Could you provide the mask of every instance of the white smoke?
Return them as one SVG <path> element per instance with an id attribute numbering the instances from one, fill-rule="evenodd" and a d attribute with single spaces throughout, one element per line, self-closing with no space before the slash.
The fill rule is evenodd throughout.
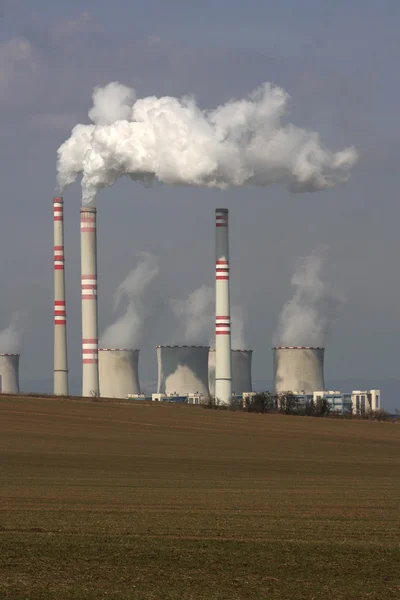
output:
<path id="1" fill-rule="evenodd" d="M 23 334 L 24 332 L 23 319 L 21 313 L 14 313 L 11 319 L 10 325 L 2 331 L 0 333 L 0 353 L 9 354 L 15 354 L 19 353 L 21 347 Z"/>
<path id="2" fill-rule="evenodd" d="M 173 312 L 178 321 L 179 325 L 183 325 L 185 341 L 191 344 L 209 344 L 214 347 L 215 302 L 215 290 L 208 286 L 204 285 L 190 293 L 186 300 L 173 300 L 171 304 Z M 245 348 L 244 324 L 245 320 L 244 316 L 244 312 L 238 304 L 231 307 L 232 335 L 232 349 L 240 349 Z"/>
<path id="3" fill-rule="evenodd" d="M 339 305 L 343 302 L 343 299 L 322 281 L 320 274 L 323 261 L 321 257 L 316 254 L 312 254 L 300 260 L 291 281 L 295 289 L 294 295 L 284 306 L 280 316 L 278 332 L 275 341 L 275 345 L 290 346 L 324 346 L 331 323 L 337 315 Z"/>
<path id="4" fill-rule="evenodd" d="M 215 295 L 214 290 L 210 287 L 204 285 L 191 293 L 186 300 L 175 300 L 171 302 L 172 309 L 175 316 L 184 328 L 184 338 L 186 342 L 199 344 L 201 343 L 208 344 L 211 338 L 215 319 Z"/>
<path id="5" fill-rule="evenodd" d="M 120 120 L 129 120 L 132 112 L 132 106 L 136 98 L 136 95 L 134 90 L 117 82 L 111 82 L 103 88 L 96 87 L 92 95 L 93 101 L 93 105 L 88 114 L 91 121 L 96 125 L 109 125 Z"/>
<path id="6" fill-rule="evenodd" d="M 245 328 L 245 317 L 243 309 L 238 305 L 233 305 L 231 309 L 231 345 L 232 349 L 243 349 L 247 348 L 245 340 L 244 330 Z"/>
<path id="7" fill-rule="evenodd" d="M 353 146 L 335 153 L 322 145 L 318 133 L 305 130 L 284 122 L 289 96 L 282 88 L 266 82 L 249 95 L 248 99 L 233 100 L 212 110 L 201 110 L 193 98 L 151 97 L 136 99 L 135 91 L 114 81 L 103 88 L 96 88 L 93 95 L 93 106 L 89 112 L 93 125 L 76 125 L 69 137 L 58 150 L 58 184 L 61 192 L 82 173 L 82 197 L 84 205 L 93 203 L 99 190 L 112 185 L 119 177 L 126 175 L 147 185 L 156 179 L 167 184 L 215 187 L 225 189 L 229 186 L 284 184 L 293 192 L 312 192 L 326 189 L 348 179 L 350 170 L 359 158 Z"/>
<path id="8" fill-rule="evenodd" d="M 118 287 L 115 294 L 114 310 L 117 310 L 123 299 L 127 299 L 127 307 L 125 313 L 106 329 L 100 341 L 101 348 L 112 348 L 131 349 L 138 348 L 143 331 L 145 321 L 151 312 L 146 297 L 152 283 L 159 273 L 158 261 L 156 257 L 148 253 L 143 253 L 140 253 L 140 261 L 136 268 L 130 272 L 123 282 Z"/>

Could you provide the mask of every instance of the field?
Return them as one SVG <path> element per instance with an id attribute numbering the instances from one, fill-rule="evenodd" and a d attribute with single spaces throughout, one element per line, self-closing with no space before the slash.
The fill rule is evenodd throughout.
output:
<path id="1" fill-rule="evenodd" d="M 24 600 L 102 600 L 223 600 L 263 599 L 268 600 L 379 600 L 400 598 L 400 428 L 399 424 L 221 412 L 188 406 L 156 405 L 149 403 L 123 404 L 0 397 L 0 598 Z"/>

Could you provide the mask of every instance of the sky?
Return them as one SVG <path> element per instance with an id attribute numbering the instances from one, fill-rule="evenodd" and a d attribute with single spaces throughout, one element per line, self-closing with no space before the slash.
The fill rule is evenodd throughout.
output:
<path id="1" fill-rule="evenodd" d="M 361 157 L 348 182 L 325 192 L 292 195 L 284 187 L 246 188 L 225 191 L 157 186 L 147 189 L 129 180 L 119 180 L 112 188 L 102 191 L 98 198 L 99 328 L 101 333 L 113 319 L 113 293 L 136 263 L 138 252 L 150 252 L 160 258 L 158 292 L 164 299 L 184 298 L 201 285 L 214 285 L 214 209 L 223 205 L 230 210 L 232 301 L 244 309 L 246 344 L 253 349 L 253 378 L 262 385 L 272 379 L 272 345 L 281 310 L 292 293 L 290 282 L 298 258 L 323 247 L 325 259 L 323 277 L 345 299 L 326 343 L 326 383 L 383 387 L 382 403 L 389 409 L 400 407 L 400 401 L 393 394 L 399 380 L 400 316 L 398 165 L 400 157 L 399 83 L 398 74 L 400 4 L 395 0 L 301 0 L 281 0 L 275 4 L 257 0 L 223 2 L 219 0 L 125 2 L 121 0 L 58 3 L 47 0 L 0 0 L 0 167 L 2 214 L 0 221 L 1 280 L 0 329 L 7 328 L 15 311 L 23 313 L 25 322 L 20 371 L 23 390 L 51 391 L 53 340 L 52 201 L 56 180 L 56 151 L 77 122 L 87 123 L 93 87 L 117 80 L 136 89 L 138 96 L 193 94 L 201 107 L 212 108 L 233 98 L 241 98 L 266 80 L 282 86 L 290 95 L 290 120 L 300 126 L 316 130 L 329 147 L 337 151 L 354 143 Z M 80 391 L 79 184 L 72 185 L 64 194 L 69 361 L 72 390 Z M 170 325 L 155 315 L 146 326 L 141 348 L 140 373 L 142 380 L 156 379 L 156 343 L 167 343 Z"/>

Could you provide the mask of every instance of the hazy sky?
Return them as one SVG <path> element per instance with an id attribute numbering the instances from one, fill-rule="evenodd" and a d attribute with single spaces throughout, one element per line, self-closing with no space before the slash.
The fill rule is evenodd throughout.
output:
<path id="1" fill-rule="evenodd" d="M 165 299 L 184 298 L 201 284 L 214 285 L 214 208 L 226 205 L 231 213 L 232 302 L 241 305 L 247 317 L 245 330 L 247 344 L 254 349 L 254 379 L 270 379 L 272 374 L 271 345 L 282 307 L 291 294 L 290 281 L 297 258 L 322 247 L 326 256 L 324 277 L 346 298 L 326 346 L 326 379 L 386 380 L 398 378 L 400 326 L 398 166 L 400 157 L 399 83 L 398 76 L 400 5 L 397 0 L 280 0 L 277 4 L 260 0 L 207 0 L 187 2 L 182 0 L 57 2 L 46 0 L 0 0 L 0 173 L 2 185 L 0 329 L 7 327 L 15 309 L 25 312 L 26 324 L 21 361 L 21 380 L 26 382 L 51 380 L 53 342 L 52 321 L 52 199 L 55 183 L 56 151 L 76 122 L 87 122 L 93 86 L 116 80 L 136 88 L 139 96 L 194 94 L 201 106 L 209 107 L 246 94 L 266 80 L 282 85 L 291 95 L 291 122 L 316 130 L 334 151 L 354 143 L 361 156 L 349 182 L 323 193 L 292 195 L 281 187 L 235 189 L 226 192 L 162 186 L 146 189 L 125 179 L 101 193 L 98 200 L 100 332 L 112 321 L 112 294 L 136 263 L 136 254 L 144 250 L 160 257 L 159 291 Z M 80 190 L 78 183 L 65 192 L 67 297 L 70 373 L 76 383 L 80 377 L 79 216 Z M 141 378 L 156 378 L 155 344 L 168 342 L 168 324 L 156 317 L 148 324 L 142 348 Z M 388 406 L 400 405 L 396 398 Z"/>

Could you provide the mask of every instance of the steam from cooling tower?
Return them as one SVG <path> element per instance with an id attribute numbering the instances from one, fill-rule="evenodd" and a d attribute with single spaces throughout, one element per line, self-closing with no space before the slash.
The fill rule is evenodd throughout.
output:
<path id="1" fill-rule="evenodd" d="M 286 121 L 289 97 L 283 88 L 265 82 L 245 99 L 229 101 L 213 110 L 200 109 L 193 97 L 149 97 L 136 99 L 135 91 L 117 82 L 112 82 L 102 88 L 95 88 L 93 95 L 93 106 L 88 113 L 93 125 L 78 124 L 58 151 L 58 184 L 60 193 L 82 173 L 82 197 L 84 205 L 94 204 L 98 190 L 113 185 L 118 178 L 125 175 L 146 185 L 155 180 L 169 184 L 213 187 L 224 189 L 233 186 L 283 184 L 292 192 L 314 192 L 329 188 L 348 179 L 350 170 L 357 162 L 358 154 L 353 146 L 334 153 L 322 144 L 318 133 L 299 128 Z"/>
<path id="2" fill-rule="evenodd" d="M 171 303 L 173 312 L 179 323 L 183 323 L 184 327 L 184 338 L 186 342 L 195 343 L 209 343 L 213 328 L 214 300 L 214 292 L 211 287 L 204 285 L 190 293 L 186 300 L 176 300 Z"/>
<path id="3" fill-rule="evenodd" d="M 127 307 L 125 313 L 106 329 L 101 339 L 100 343 L 103 348 L 138 348 L 143 331 L 145 319 L 150 314 L 146 302 L 146 297 L 152 283 L 158 275 L 159 272 L 158 261 L 156 257 L 148 253 L 142 252 L 140 255 L 140 261 L 136 268 L 130 272 L 123 282 L 119 285 L 115 293 L 114 310 L 118 309 L 124 299 L 127 299 Z"/>
<path id="4" fill-rule="evenodd" d="M 300 260 L 291 281 L 295 289 L 294 296 L 285 304 L 280 316 L 278 333 L 275 340 L 276 345 L 283 346 L 307 346 L 324 347 L 326 336 L 333 319 L 337 316 L 339 305 L 344 301 L 321 278 L 322 258 L 314 253 Z"/>
<path id="5" fill-rule="evenodd" d="M 184 328 L 183 337 L 185 341 L 191 344 L 209 344 L 214 345 L 215 293 L 214 289 L 203 284 L 202 286 L 190 293 L 186 300 L 173 300 L 171 303 L 172 310 L 178 322 L 178 327 L 182 324 Z M 231 310 L 232 328 L 232 348 L 245 348 L 244 323 L 244 312 L 239 305 L 234 305 Z"/>
<path id="6" fill-rule="evenodd" d="M 21 347 L 24 330 L 22 317 L 20 313 L 13 313 L 9 326 L 0 332 L 0 353 L 13 354 L 19 353 Z"/>
<path id="7" fill-rule="evenodd" d="M 231 344 L 232 350 L 239 349 L 243 349 L 247 347 L 245 340 L 244 330 L 245 326 L 245 318 L 243 309 L 237 305 L 233 305 L 231 309 Z"/>

